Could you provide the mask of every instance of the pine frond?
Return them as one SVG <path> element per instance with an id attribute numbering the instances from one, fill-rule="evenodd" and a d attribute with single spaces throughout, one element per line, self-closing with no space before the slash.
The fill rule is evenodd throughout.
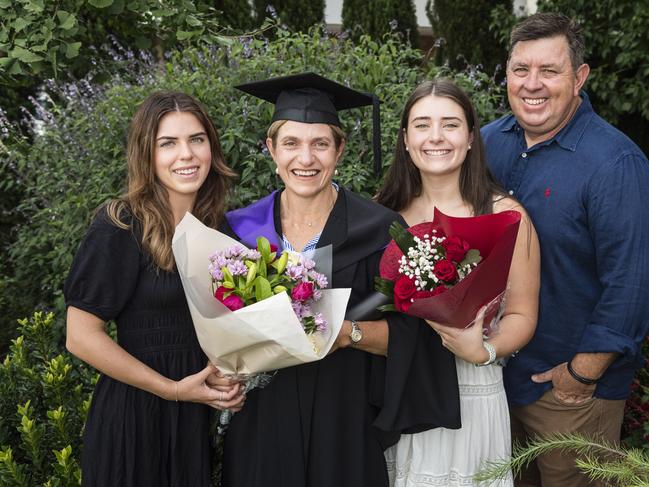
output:
<path id="1" fill-rule="evenodd" d="M 554 450 L 569 451 L 577 454 L 576 466 L 593 480 L 602 480 L 617 485 L 640 487 L 649 487 L 649 457 L 645 452 L 635 449 L 626 449 L 601 441 L 595 441 L 589 438 L 576 434 L 557 433 L 543 438 L 534 438 L 525 445 L 515 445 L 510 459 L 497 462 L 492 461 L 483 463 L 483 467 L 474 477 L 475 481 L 490 481 L 505 477 L 510 470 L 515 477 L 534 460 L 540 455 Z"/>

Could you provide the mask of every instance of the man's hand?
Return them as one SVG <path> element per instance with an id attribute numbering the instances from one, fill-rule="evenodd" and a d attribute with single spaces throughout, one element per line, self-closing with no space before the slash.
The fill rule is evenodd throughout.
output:
<path id="1" fill-rule="evenodd" d="M 553 394 L 556 400 L 562 404 L 574 406 L 582 404 L 588 401 L 592 396 L 597 384 L 590 385 L 586 385 L 574 379 L 569 373 L 567 369 L 567 361 L 545 372 L 532 375 L 531 380 L 537 383 L 542 383 L 552 381 L 553 387 Z"/>

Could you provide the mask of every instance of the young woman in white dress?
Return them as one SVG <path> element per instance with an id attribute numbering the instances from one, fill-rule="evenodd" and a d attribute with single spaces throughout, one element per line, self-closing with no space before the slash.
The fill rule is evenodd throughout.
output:
<path id="1" fill-rule="evenodd" d="M 484 461 L 508 457 L 511 453 L 509 413 L 502 377 L 502 366 L 495 364 L 495 359 L 509 356 L 527 343 L 534 333 L 538 306 L 540 252 L 536 234 L 524 208 L 500 189 L 488 170 L 475 109 L 466 93 L 449 80 L 440 79 L 421 83 L 410 96 L 403 111 L 394 160 L 377 199 L 382 204 L 400 213 L 410 226 L 432 220 L 435 206 L 447 215 L 463 217 L 513 210 L 520 212 L 522 217 L 510 270 L 505 309 L 497 333 L 483 341 L 481 312 L 472 327 L 462 330 L 432 322 L 428 323 L 440 334 L 444 346 L 455 354 L 460 393 L 462 428 L 458 430 L 439 428 L 415 434 L 402 435 L 398 443 L 386 451 L 391 484 L 396 487 L 451 486 L 479 485 L 472 478 Z M 502 487 L 514 485 L 511 476 L 496 484 Z"/>

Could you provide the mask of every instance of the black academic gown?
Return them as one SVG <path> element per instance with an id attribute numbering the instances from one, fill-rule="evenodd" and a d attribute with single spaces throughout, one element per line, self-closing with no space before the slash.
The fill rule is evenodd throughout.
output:
<path id="1" fill-rule="evenodd" d="M 388 314 L 389 342 L 387 358 L 351 348 L 340 349 L 320 361 L 279 370 L 267 387 L 249 392 L 243 410 L 234 416 L 225 436 L 222 485 L 228 487 L 388 487 L 388 479 L 383 450 L 397 441 L 401 432 L 417 432 L 436 427 L 460 428 L 459 399 L 454 357 L 442 347 L 438 336 L 421 320 L 398 314 Z M 337 199 L 318 243 L 318 248 L 333 244 L 332 288 L 352 288 L 349 309 L 372 293 L 382 251 L 389 240 L 388 229 L 391 222 L 401 218 L 398 214 L 341 188 Z M 275 226 L 280 236 L 279 193 L 275 205 Z M 223 230 L 232 233 L 226 221 Z"/>

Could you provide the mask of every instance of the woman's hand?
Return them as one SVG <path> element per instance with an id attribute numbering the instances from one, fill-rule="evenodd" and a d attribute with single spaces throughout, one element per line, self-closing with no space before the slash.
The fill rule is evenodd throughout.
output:
<path id="1" fill-rule="evenodd" d="M 489 358 L 489 354 L 483 345 L 483 326 L 485 311 L 485 306 L 478 311 L 473 324 L 469 327 L 464 329 L 460 329 L 445 325 L 432 321 L 426 320 L 429 325 L 440 335 L 443 346 L 460 358 L 471 363 L 478 364 L 486 362 Z"/>
<path id="2" fill-rule="evenodd" d="M 195 374 L 188 376 L 181 380 L 175 383 L 178 401 L 184 401 L 202 403 L 219 410 L 228 409 L 234 412 L 238 412 L 243 406 L 246 397 L 240 393 L 241 387 L 240 383 L 236 380 L 223 377 L 218 369 L 209 363 L 203 370 Z"/>

